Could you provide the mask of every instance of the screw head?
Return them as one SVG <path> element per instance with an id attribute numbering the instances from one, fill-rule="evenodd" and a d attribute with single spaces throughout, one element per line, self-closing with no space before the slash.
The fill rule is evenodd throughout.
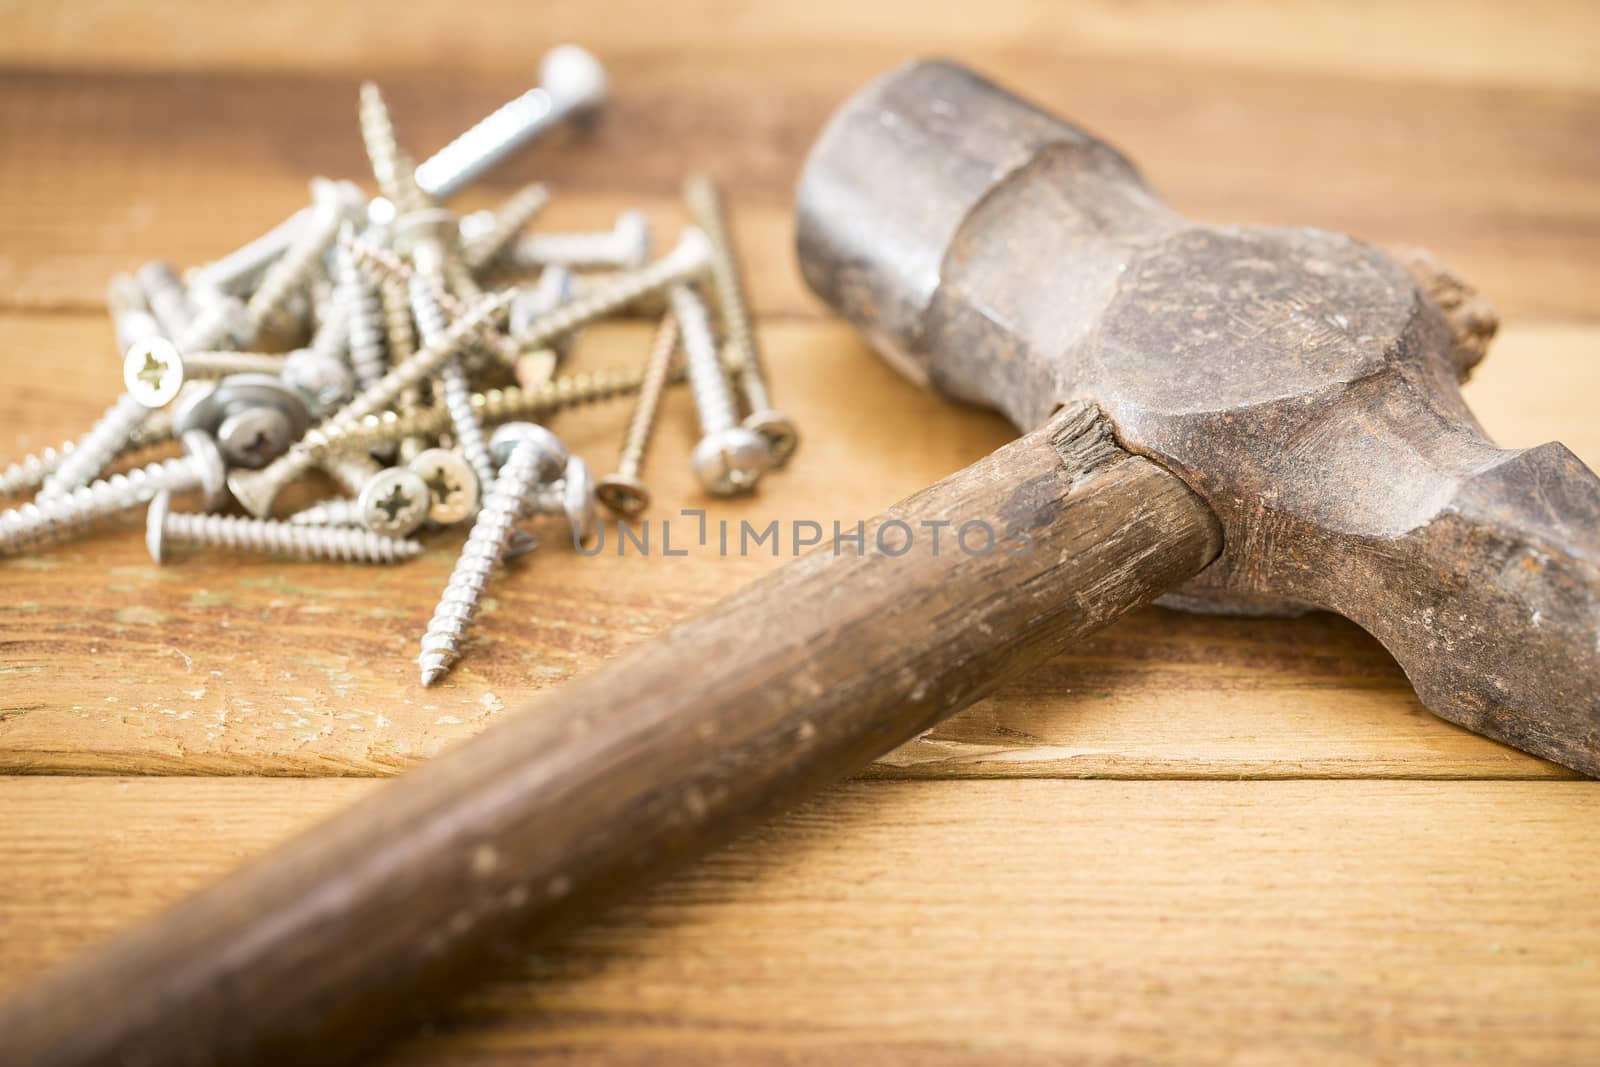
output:
<path id="1" fill-rule="evenodd" d="M 314 416 L 318 417 L 341 405 L 353 395 L 355 380 L 350 368 L 341 359 L 307 348 L 293 351 L 287 355 L 282 374 L 283 381 L 301 395 Z"/>
<path id="2" fill-rule="evenodd" d="M 702 487 L 709 493 L 719 496 L 731 496 L 753 491 L 759 478 L 772 466 L 772 454 L 765 438 L 756 432 L 740 426 L 703 437 L 695 447 L 691 456 L 691 466 Z"/>
<path id="3" fill-rule="evenodd" d="M 579 456 L 571 456 L 566 465 L 563 476 L 562 503 L 575 545 L 581 546 L 591 541 L 597 522 L 597 511 L 596 484 L 586 463 Z"/>
<path id="4" fill-rule="evenodd" d="M 491 436 L 490 445 L 491 456 L 497 464 L 504 464 L 516 446 L 523 442 L 532 442 L 538 451 L 539 474 L 542 482 L 552 481 L 560 476 L 568 458 L 568 451 L 558 437 L 542 426 L 526 422 L 509 422 L 498 427 Z"/>
<path id="5" fill-rule="evenodd" d="M 310 416 L 305 400 L 276 376 L 263 374 L 237 374 L 223 379 L 208 393 L 180 406 L 175 417 L 175 429 L 180 433 L 196 429 L 218 434 L 223 421 L 230 415 L 253 408 L 270 407 L 282 413 L 289 428 L 288 441 L 298 439 L 309 428 Z"/>
<path id="6" fill-rule="evenodd" d="M 420 474 L 407 468 L 397 467 L 383 470 L 369 479 L 358 496 L 358 506 L 364 525 L 371 531 L 392 536 L 406 536 L 415 531 L 428 516 L 432 498 L 429 488 Z"/>
<path id="7" fill-rule="evenodd" d="M 163 337 L 149 337 L 130 346 L 125 355 L 123 365 L 123 379 L 126 390 L 143 406 L 153 409 L 163 407 L 175 399 L 184 383 L 185 373 L 182 358 L 176 346 Z"/>
<path id="8" fill-rule="evenodd" d="M 165 522 L 170 510 L 171 492 L 164 489 L 154 497 L 147 511 L 146 544 L 152 560 L 158 564 L 164 563 L 165 537 Z"/>
<path id="9" fill-rule="evenodd" d="M 799 432 L 795 424 L 785 416 L 774 410 L 767 409 L 753 412 L 742 420 L 742 426 L 758 433 L 767 441 L 772 457 L 773 466 L 782 468 L 786 464 L 799 445 Z"/>
<path id="10" fill-rule="evenodd" d="M 611 474 L 601 479 L 596 487 L 596 498 L 615 514 L 626 517 L 633 517 L 643 512 L 648 506 L 651 498 L 648 489 L 638 478 L 627 476 L 619 472 Z"/>
<path id="11" fill-rule="evenodd" d="M 230 465 L 250 469 L 260 469 L 285 452 L 293 442 L 290 421 L 282 411 L 274 407 L 260 406 L 237 411 L 225 417 L 217 428 L 216 441 Z"/>
<path id="12" fill-rule="evenodd" d="M 577 114 L 595 110 L 604 102 L 608 93 L 608 79 L 604 67 L 594 55 L 580 46 L 568 44 L 551 49 L 542 59 L 539 73 L 541 86 L 552 98 L 555 110 Z"/>
<path id="13" fill-rule="evenodd" d="M 437 524 L 450 525 L 463 521 L 475 514 L 478 508 L 482 488 L 474 468 L 461 453 L 448 449 L 434 448 L 421 451 L 407 465 L 422 478 L 431 497 L 427 518 Z"/>

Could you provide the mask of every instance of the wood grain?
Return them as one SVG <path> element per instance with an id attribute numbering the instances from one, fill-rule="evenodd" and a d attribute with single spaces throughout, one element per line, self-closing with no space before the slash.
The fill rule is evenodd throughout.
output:
<path id="1" fill-rule="evenodd" d="M 863 782 L 841 788 L 638 900 L 450 1008 L 443 1023 L 384 1062 L 497 1064 L 1088 1063 L 1587 1063 L 1600 1047 L 1600 933 L 1587 921 L 1597 869 L 1600 794 L 1581 783 Z M 46 966 L 113 933 L 300 827 L 368 793 L 370 784 L 350 781 L 0 779 L 0 989 L 18 989 Z"/>
<path id="2" fill-rule="evenodd" d="M 389 774 L 444 749 L 540 689 L 590 669 L 642 638 L 686 617 L 782 561 L 765 552 L 728 559 L 695 545 L 687 558 L 578 557 L 561 548 L 541 553 L 492 590 L 492 601 L 451 684 L 422 694 L 414 685 L 414 648 L 447 575 L 459 535 L 442 537 L 420 562 L 390 569 L 284 564 L 242 556 L 191 555 L 163 569 L 152 565 L 135 530 L 127 525 L 0 567 L 0 769 L 38 773 Z M 888 758 L 872 774 L 1203 777 L 1310 776 L 1524 777 L 1566 773 L 1439 721 L 1421 709 L 1394 663 L 1372 640 L 1338 618 L 1216 621 L 1149 608 Z M 946 404 L 896 378 L 843 326 L 797 322 L 763 327 L 776 393 L 808 432 L 802 457 L 752 501 L 716 507 L 729 520 L 851 522 L 991 451 L 1012 434 L 999 420 Z M 1600 331 L 1589 327 L 1511 327 L 1479 370 L 1468 394 L 1490 432 L 1513 447 L 1561 437 L 1591 464 L 1600 464 L 1600 424 L 1589 417 L 1590 399 L 1600 387 Z M 0 425 L 13 428 L 14 454 L 58 440 L 61 426 L 87 425 L 116 385 L 107 326 L 82 316 L 0 315 L 0 351 L 52 354 L 17 366 L 14 390 L 0 399 Z M 673 395 L 649 469 L 660 515 L 674 517 L 681 546 L 698 528 L 678 510 L 703 506 L 686 465 L 694 421 L 682 393 Z M 563 415 L 552 424 L 597 469 L 611 461 L 627 411 L 623 405 Z M 590 331 L 574 358 L 580 368 L 640 360 L 650 334 L 644 324 Z M 106 595 L 86 600 L 76 574 L 95 573 Z"/>

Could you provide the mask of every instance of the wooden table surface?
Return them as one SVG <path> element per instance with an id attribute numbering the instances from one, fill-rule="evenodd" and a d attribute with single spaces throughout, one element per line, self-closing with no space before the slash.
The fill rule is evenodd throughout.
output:
<path id="1" fill-rule="evenodd" d="M 354 106 L 360 78 L 381 81 L 407 145 L 421 155 L 530 82 L 544 48 L 571 39 L 598 51 L 615 74 L 615 103 L 591 141 L 539 145 L 462 200 L 479 206 L 538 176 L 556 189 L 548 229 L 606 225 L 621 206 L 646 207 L 665 242 L 681 220 L 677 182 L 694 167 L 725 179 L 779 398 L 806 434 L 795 464 L 747 502 L 709 505 L 712 519 L 854 521 L 991 450 L 1012 433 L 998 418 L 940 402 L 900 380 L 804 292 L 791 262 L 789 194 L 801 157 L 829 110 L 872 74 L 915 54 L 948 53 L 980 67 L 1125 148 L 1176 207 L 1205 220 L 1323 225 L 1384 245 L 1425 245 L 1485 291 L 1506 325 L 1468 394 L 1488 430 L 1506 446 L 1560 439 L 1600 466 L 1600 12 L 1592 3 L 1336 5 L 1240 0 L 1180 5 L 993 0 L 988 3 L 439 3 L 344 9 L 298 0 L 239 15 L 222 5 L 97 0 L 75 4 L 0 4 L 0 452 L 18 454 L 77 435 L 115 394 L 119 368 L 101 303 L 107 277 L 155 256 L 193 265 L 235 246 L 303 203 L 309 176 L 364 177 Z M 1432 718 L 1378 645 L 1341 619 L 1214 620 L 1146 609 L 812 803 L 451 1005 L 436 1028 L 397 1047 L 392 1063 L 520 1063 L 1593 1062 L 1600 1050 L 1600 788 Z M 553 686 L 779 564 L 771 557 L 583 558 L 545 548 L 496 585 L 465 662 L 437 692 L 417 688 L 413 655 L 460 538 L 440 538 L 420 562 L 386 571 L 194 555 L 157 570 L 132 523 L 0 568 L 0 994 L 161 906 Z M 685 468 L 693 415 L 675 395 L 649 471 L 664 516 L 702 505 Z M 597 468 L 610 465 L 627 407 L 611 405 L 552 423 Z M 575 358 L 583 368 L 637 362 L 651 331 L 641 320 L 591 331 Z"/>

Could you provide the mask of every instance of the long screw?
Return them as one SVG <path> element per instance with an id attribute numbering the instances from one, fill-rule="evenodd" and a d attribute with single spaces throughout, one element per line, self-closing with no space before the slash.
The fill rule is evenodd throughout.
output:
<path id="1" fill-rule="evenodd" d="M 322 501 L 289 515 L 285 520 L 288 524 L 300 526 L 342 527 L 364 527 L 361 504 L 355 496 L 349 496 Z"/>
<path id="2" fill-rule="evenodd" d="M 751 317 L 737 256 L 719 190 L 707 175 L 695 175 L 685 181 L 684 196 L 692 221 L 706 233 L 712 245 L 710 275 L 724 332 L 724 343 L 733 358 L 740 390 L 750 413 L 742 424 L 760 433 L 769 443 L 775 467 L 784 466 L 800 443 L 794 422 L 772 408 L 762 359 Z"/>
<path id="3" fill-rule="evenodd" d="M 305 286 L 321 265 L 325 254 L 336 238 L 341 224 L 347 213 L 337 186 L 325 179 L 317 179 L 312 182 L 314 209 L 311 219 L 296 235 L 288 248 L 266 271 L 247 305 L 251 320 L 261 331 L 274 332 L 283 330 L 286 325 L 286 308 L 292 295 Z"/>
<path id="4" fill-rule="evenodd" d="M 529 141 L 562 122 L 592 114 L 604 101 L 607 89 L 606 73 L 594 56 L 578 46 L 564 45 L 551 50 L 541 62 L 541 85 L 508 102 L 448 144 L 415 170 L 416 184 L 431 197 L 442 202 Z"/>
<path id="5" fill-rule="evenodd" d="M 423 209 L 428 201 L 413 179 L 414 166 L 399 148 L 391 117 L 379 89 L 374 83 L 366 82 L 360 86 L 359 123 L 362 137 L 380 194 L 389 200 L 399 215 Z"/>
<path id="6" fill-rule="evenodd" d="M 673 357 L 677 349 L 679 333 L 675 319 L 669 314 L 662 319 L 644 366 L 639 392 L 614 472 L 602 478 L 597 487 L 597 497 L 609 509 L 619 515 L 634 516 L 649 507 L 650 495 L 641 478 L 642 465 L 650 444 L 660 404 L 668 379 Z"/>
<path id="7" fill-rule="evenodd" d="M 497 442 L 514 442 L 486 496 L 422 641 L 419 661 L 422 685 L 429 686 L 440 680 L 459 656 L 462 640 L 475 615 L 492 571 L 501 564 L 519 519 L 525 514 L 529 496 L 540 483 L 553 477 L 566 462 L 566 451 L 551 433 L 533 424 L 512 422 L 496 433 Z"/>
<path id="8" fill-rule="evenodd" d="M 538 233 L 524 238 L 509 251 L 508 258 L 511 265 L 519 269 L 527 269 L 558 265 L 579 268 L 636 269 L 648 259 L 650 243 L 648 219 L 641 211 L 625 211 L 619 216 L 613 229 L 608 231 L 572 233 Z"/>
<path id="9" fill-rule="evenodd" d="M 152 500 L 147 519 L 147 546 L 154 562 L 164 562 L 168 548 L 183 545 L 263 552 L 300 559 L 390 564 L 414 558 L 422 553 L 425 546 L 414 540 L 390 537 L 358 529 L 306 526 L 268 520 L 216 515 L 174 513 L 170 511 L 170 492 L 162 491 Z"/>
<path id="10" fill-rule="evenodd" d="M 299 210 L 270 230 L 223 257 L 186 272 L 184 279 L 191 290 L 223 292 L 238 296 L 250 290 L 260 276 L 293 242 L 301 230 L 310 220 L 313 210 L 308 207 Z"/>
<path id="11" fill-rule="evenodd" d="M 686 365 L 703 435 L 691 455 L 691 466 L 703 488 L 714 495 L 727 496 L 750 491 L 771 463 L 771 453 L 765 439 L 758 433 L 740 426 L 704 303 L 688 285 L 678 285 L 668 295 L 681 333 Z"/>
<path id="12" fill-rule="evenodd" d="M 39 453 L 30 454 L 6 467 L 0 474 L 0 496 L 11 496 L 36 491 L 43 482 L 74 450 L 74 442 L 67 442 L 58 447 L 42 449 Z"/>
<path id="13" fill-rule="evenodd" d="M 471 404 L 471 387 L 460 360 L 460 356 L 446 362 L 440 370 L 439 379 L 444 406 L 449 415 L 457 446 L 471 465 L 481 484 L 487 484 L 493 480 L 495 473 L 481 424 Z M 419 275 L 413 275 L 410 285 L 414 316 L 424 342 L 429 344 L 440 341 L 449 327 L 435 294 L 437 290 Z"/>
<path id="14" fill-rule="evenodd" d="M 215 442 L 203 432 L 193 430 L 182 437 L 188 455 L 112 476 L 49 500 L 38 501 L 0 513 L 0 554 L 15 554 L 33 546 L 74 536 L 96 520 L 143 505 L 164 489 L 176 492 L 202 490 L 213 500 L 224 490 L 224 462 Z"/>
<path id="15" fill-rule="evenodd" d="M 105 411 L 88 432 L 76 441 L 71 453 L 44 479 L 40 492 L 41 499 L 57 497 L 87 484 L 110 466 L 118 453 L 128 444 L 131 434 L 148 416 L 151 410 L 134 395 L 124 392 Z"/>
<path id="16" fill-rule="evenodd" d="M 151 312 L 143 289 L 132 275 L 120 273 L 112 277 L 107 290 L 107 307 L 112 319 L 118 354 L 124 353 L 133 345 L 160 335 L 162 331 L 160 324 Z"/>
<path id="17" fill-rule="evenodd" d="M 468 269 L 475 271 L 483 270 L 499 257 L 522 230 L 526 228 L 549 202 L 549 191 L 542 183 L 532 183 L 522 188 L 493 212 L 491 222 L 482 232 L 463 242 L 462 258 Z"/>
<path id="18" fill-rule="evenodd" d="M 336 273 L 336 300 L 342 312 L 348 339 L 348 361 L 359 387 L 364 388 L 381 378 L 386 366 L 387 354 L 385 349 L 384 310 L 377 292 L 362 272 L 350 247 L 349 240 L 355 232 L 347 222 L 341 230 L 341 238 L 335 253 Z"/>

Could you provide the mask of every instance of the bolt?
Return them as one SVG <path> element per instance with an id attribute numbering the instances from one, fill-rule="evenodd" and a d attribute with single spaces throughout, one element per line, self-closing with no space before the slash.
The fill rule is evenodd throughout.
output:
<path id="1" fill-rule="evenodd" d="M 267 520 L 215 515 L 171 513 L 169 492 L 163 490 L 154 497 L 147 514 L 147 546 L 154 562 L 163 563 L 168 546 L 187 545 L 265 552 L 304 560 L 321 559 L 371 563 L 393 563 L 414 558 L 424 551 L 420 542 L 383 536 L 362 530 L 314 527 Z"/>
<path id="2" fill-rule="evenodd" d="M 415 183 L 432 198 L 443 201 L 533 139 L 567 119 L 582 119 L 594 113 L 605 100 L 608 85 L 605 71 L 594 56 L 580 47 L 565 44 L 549 51 L 542 61 L 540 71 L 541 85 L 500 107 L 415 169 Z"/>
<path id="3" fill-rule="evenodd" d="M 386 468 L 367 481 L 356 499 L 363 526 L 375 533 L 403 536 L 415 531 L 428 516 L 432 500 L 429 488 L 421 475 L 407 468 Z"/>
<path id="4" fill-rule="evenodd" d="M 441 525 L 453 525 L 477 513 L 483 484 L 472 466 L 459 451 L 440 448 L 423 450 L 407 466 L 421 476 L 429 491 L 431 502 L 428 514 L 429 521 Z"/>
<path id="5" fill-rule="evenodd" d="M 440 369 L 439 377 L 444 405 L 450 417 L 457 445 L 474 470 L 481 484 L 487 484 L 493 480 L 495 473 L 480 423 L 471 405 L 471 388 L 459 357 L 447 361 Z M 412 304 L 418 329 L 425 344 L 437 343 L 445 334 L 448 326 L 435 294 L 437 290 L 418 273 L 413 275 L 410 285 Z"/>
<path id="6" fill-rule="evenodd" d="M 183 435 L 182 442 L 188 454 L 95 482 L 51 499 L 42 500 L 0 513 L 0 554 L 15 554 L 35 545 L 69 538 L 97 520 L 142 505 L 164 489 L 179 492 L 203 490 L 209 504 L 220 500 L 225 490 L 225 463 L 213 440 L 203 432 L 192 431 Z"/>
<path id="7" fill-rule="evenodd" d="M 704 489 L 717 496 L 734 495 L 752 490 L 760 476 L 771 466 L 771 454 L 765 439 L 759 433 L 738 425 L 727 380 L 717 351 L 705 305 L 688 285 L 676 286 L 668 294 L 681 335 L 690 382 L 703 434 L 692 453 L 690 465 Z"/>
<path id="8" fill-rule="evenodd" d="M 532 496 L 529 509 L 530 513 L 542 515 L 560 515 L 565 517 L 575 545 L 580 547 L 591 540 L 597 524 L 596 486 L 588 467 L 581 458 L 572 455 L 567 462 L 561 479 L 554 484 L 536 491 Z"/>
<path id="9" fill-rule="evenodd" d="M 567 451 L 558 438 L 542 427 L 529 423 L 510 423 L 498 428 L 491 441 L 491 451 L 502 464 L 499 474 L 491 486 L 421 643 L 420 665 L 422 685 L 429 686 L 440 680 L 460 654 L 461 641 L 475 614 L 492 571 L 501 563 L 516 531 L 515 524 L 524 513 L 529 496 L 537 486 L 558 476 L 568 459 Z"/>
<path id="10" fill-rule="evenodd" d="M 795 423 L 771 407 L 761 355 L 751 318 L 736 251 L 718 187 L 707 175 L 694 175 L 685 182 L 684 195 L 692 221 L 705 232 L 712 246 L 710 277 L 715 291 L 727 348 L 731 352 L 739 387 L 751 413 L 743 421 L 744 426 L 761 434 L 768 441 L 774 467 L 784 466 L 800 443 Z"/>
<path id="11" fill-rule="evenodd" d="M 664 393 L 673 359 L 678 346 L 678 330 L 676 321 L 669 313 L 662 320 L 645 363 L 638 397 L 627 429 L 615 472 L 601 479 L 597 488 L 598 499 L 617 515 L 634 516 L 648 508 L 650 495 L 641 478 L 642 465 L 650 444 L 661 399 Z"/>
<path id="12" fill-rule="evenodd" d="M 511 251 L 510 260 L 517 269 L 530 269 L 553 265 L 583 268 L 635 269 L 647 262 L 650 245 L 648 217 L 640 211 L 624 211 L 618 218 L 612 230 L 595 232 L 534 234 L 522 239 Z"/>
<path id="13" fill-rule="evenodd" d="M 542 183 L 533 183 L 523 187 L 489 215 L 486 225 L 468 239 L 464 233 L 461 237 L 463 261 L 470 270 L 479 271 L 491 265 L 544 208 L 549 199 L 549 191 Z"/>

